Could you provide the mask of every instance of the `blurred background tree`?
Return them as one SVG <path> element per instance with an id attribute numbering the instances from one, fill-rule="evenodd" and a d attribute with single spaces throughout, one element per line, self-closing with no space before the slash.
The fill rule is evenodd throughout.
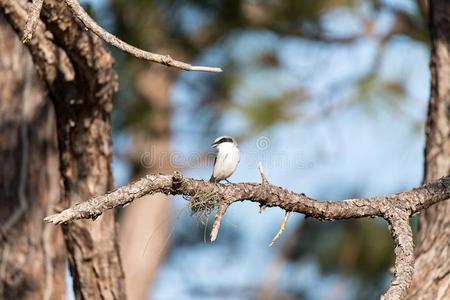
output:
<path id="1" fill-rule="evenodd" d="M 260 160 L 264 162 L 270 179 L 287 187 L 324 198 L 335 199 L 396 192 L 419 184 L 422 172 L 423 129 L 428 95 L 428 43 L 425 1 L 402 0 L 236 1 L 174 0 L 169 1 L 112 0 L 87 3 L 100 23 L 133 45 L 159 53 L 167 53 L 180 60 L 222 66 L 223 74 L 182 73 L 138 60 L 114 50 L 121 84 L 114 114 L 115 166 L 118 185 L 149 172 L 170 172 L 174 167 L 207 179 L 211 165 L 207 150 L 210 141 L 217 135 L 230 134 L 239 137 L 243 153 L 241 165 L 233 180 L 257 180 L 256 164 Z M 330 225 L 292 217 L 290 228 L 278 243 L 278 247 L 265 249 L 282 218 L 281 211 L 271 211 L 256 217 L 256 208 L 249 204 L 239 211 L 232 210 L 227 218 L 234 224 L 225 227 L 215 246 L 204 246 L 204 225 L 184 217 L 176 218 L 164 197 L 150 201 L 139 201 L 122 212 L 122 252 L 130 299 L 142 299 L 149 291 L 154 299 L 189 297 L 196 299 L 218 298 L 311 299 L 372 299 L 388 286 L 389 278 L 388 268 L 392 263 L 392 243 L 384 224 L 370 220 L 341 222 Z M 177 211 L 185 211 L 181 200 L 175 206 Z"/>

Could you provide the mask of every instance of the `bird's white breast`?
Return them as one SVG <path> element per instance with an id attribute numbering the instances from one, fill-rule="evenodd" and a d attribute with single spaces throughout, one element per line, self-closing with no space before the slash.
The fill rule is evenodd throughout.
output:
<path id="1" fill-rule="evenodd" d="M 213 173 L 214 178 L 220 180 L 225 179 L 232 175 L 236 168 L 238 164 L 240 159 L 240 155 L 239 150 L 233 143 L 223 143 L 217 146 L 218 151 Z"/>

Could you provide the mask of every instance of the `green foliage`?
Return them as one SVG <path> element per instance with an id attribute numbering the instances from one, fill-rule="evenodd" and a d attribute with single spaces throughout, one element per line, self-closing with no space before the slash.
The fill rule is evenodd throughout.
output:
<path id="1" fill-rule="evenodd" d="M 293 120 L 297 117 L 293 112 L 292 108 L 302 100 L 301 92 L 297 91 L 286 91 L 277 97 L 269 98 L 257 98 L 250 103 L 245 103 L 241 105 L 237 105 L 237 107 L 251 123 L 251 128 L 256 132 L 266 130 L 279 123 Z"/>
<path id="2" fill-rule="evenodd" d="M 378 220 L 352 220 L 336 222 L 332 224 L 328 222 L 322 222 L 315 220 L 307 219 L 303 224 L 298 236 L 298 243 L 296 248 L 289 256 L 290 259 L 297 259 L 301 257 L 313 255 L 319 262 L 322 272 L 327 273 L 338 271 L 359 276 L 362 280 L 367 281 L 385 274 L 393 262 L 393 242 L 386 225 Z"/>
<path id="3" fill-rule="evenodd" d="M 306 258 L 311 258 L 317 262 L 323 275 L 341 274 L 361 283 L 352 287 L 355 294 L 355 299 L 371 299 L 378 295 L 387 288 L 387 276 L 394 260 L 393 241 L 385 223 L 377 219 L 370 219 L 338 221 L 332 223 L 309 219 L 305 219 L 296 232 L 294 243 L 285 254 L 288 260 L 295 261 L 300 261 Z"/>

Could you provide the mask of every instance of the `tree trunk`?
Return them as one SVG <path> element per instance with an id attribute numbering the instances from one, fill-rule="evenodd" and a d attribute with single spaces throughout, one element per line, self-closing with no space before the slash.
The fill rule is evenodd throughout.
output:
<path id="1" fill-rule="evenodd" d="M 113 59 L 96 36 L 88 32 L 75 21 L 62 1 L 47 1 L 43 10 L 43 18 L 47 26 L 66 53 L 72 65 L 74 82 L 70 82 L 70 88 L 52 94 L 58 121 L 58 137 L 60 150 L 61 170 L 64 183 L 64 195 L 61 206 L 67 207 L 86 200 L 95 195 L 104 194 L 114 188 L 111 165 L 112 154 L 110 114 L 112 110 L 112 97 L 117 88 L 117 77 L 112 67 Z M 69 254 L 69 265 L 74 281 L 74 288 L 77 299 L 126 299 L 124 279 L 118 247 L 114 211 L 110 211 L 94 221 L 87 220 L 63 226 L 64 237 Z"/>
<path id="2" fill-rule="evenodd" d="M 36 76 L 32 61 L 28 51 L 4 18 L 0 14 L 0 163 L 1 167 L 0 178 L 0 299 L 65 299 L 65 253 L 61 230 L 53 225 L 44 225 L 42 219 L 52 210 L 60 198 L 59 171 L 55 116 L 52 104 L 45 94 L 44 88 Z"/>
<path id="3" fill-rule="evenodd" d="M 432 47 L 431 56 L 431 73 L 432 77 L 431 94 L 426 131 L 425 170 L 424 182 L 428 182 L 446 175 L 450 174 L 450 17 L 450 2 L 446 0 L 435 0 L 430 2 L 430 19 L 429 24 Z M 409 299 L 440 300 L 448 299 L 450 292 L 450 201 L 446 201 L 433 206 L 422 213 L 420 217 L 420 225 L 416 250 L 416 259 L 413 283 L 409 293 Z"/>
<path id="4" fill-rule="evenodd" d="M 64 208 L 85 200 L 94 195 L 103 194 L 113 188 L 111 161 L 110 115 L 112 108 L 112 96 L 117 88 L 116 76 L 112 68 L 113 59 L 96 36 L 89 32 L 74 19 L 63 1 L 46 0 L 40 17 L 44 20 L 37 25 L 33 38 L 28 46 L 39 75 L 46 85 L 49 96 L 55 107 L 61 173 L 64 189 L 59 208 Z M 114 212 L 110 211 L 94 221 L 81 221 L 62 226 L 68 252 L 69 266 L 73 277 L 76 299 L 125 299 L 124 278 L 118 248 Z M 17 34 L 21 36 L 25 25 L 27 0 L 0 0 L 0 7 Z"/>

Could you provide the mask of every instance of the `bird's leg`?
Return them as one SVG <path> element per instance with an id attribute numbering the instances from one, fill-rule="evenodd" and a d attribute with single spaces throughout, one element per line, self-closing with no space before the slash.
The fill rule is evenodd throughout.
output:
<path id="1" fill-rule="evenodd" d="M 225 179 L 226 182 L 230 184 L 233 184 L 227 179 Z"/>

